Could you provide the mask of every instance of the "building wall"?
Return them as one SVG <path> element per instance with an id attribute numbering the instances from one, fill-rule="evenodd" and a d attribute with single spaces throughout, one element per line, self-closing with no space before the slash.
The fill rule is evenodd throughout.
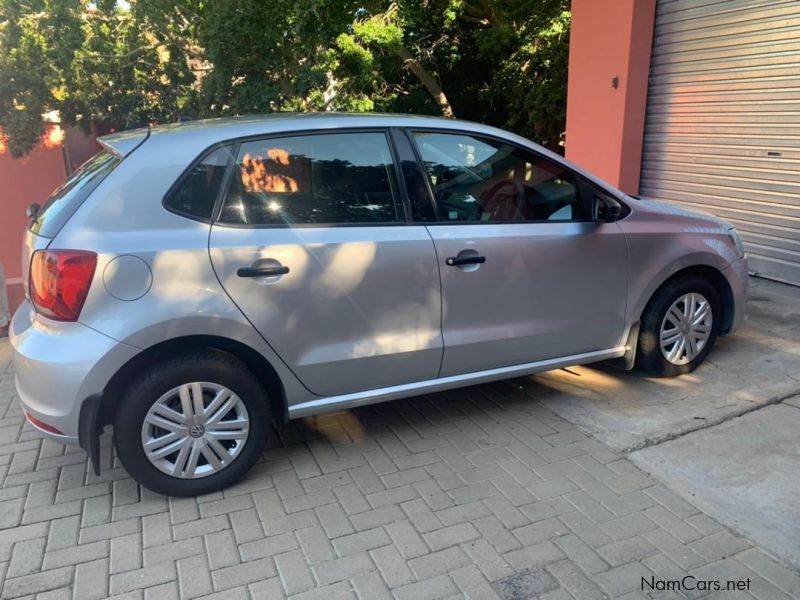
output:
<path id="1" fill-rule="evenodd" d="M 568 83 L 566 157 L 628 193 L 636 193 L 638 189 L 650 56 L 656 0 L 573 0 Z"/>
<path id="2" fill-rule="evenodd" d="M 65 162 L 61 143 L 41 143 L 29 155 L 21 159 L 12 158 L 10 152 L 4 148 L 0 148 L 0 258 L 5 274 L 5 284 L 10 312 L 14 311 L 23 298 L 21 275 L 21 245 L 22 233 L 28 222 L 26 211 L 27 207 L 34 202 L 42 203 L 56 187 L 64 181 L 66 176 Z"/>
<path id="3" fill-rule="evenodd" d="M 107 128 L 102 130 L 99 126 L 95 125 L 90 133 L 85 134 L 77 127 L 68 129 L 65 138 L 65 160 L 67 164 L 68 170 L 71 173 L 95 154 L 102 149 L 96 138 L 109 132 Z"/>
<path id="4" fill-rule="evenodd" d="M 55 188 L 65 181 L 67 175 L 101 149 L 96 140 L 97 130 L 87 135 L 76 128 L 71 128 L 64 132 L 54 124 L 38 146 L 27 156 L 21 159 L 14 159 L 4 146 L 0 146 L 0 263 L 3 267 L 0 276 L 0 328 L 4 323 L 6 304 L 11 315 L 24 298 L 21 278 L 21 243 L 22 233 L 27 225 L 26 209 L 34 202 L 43 203 Z"/>

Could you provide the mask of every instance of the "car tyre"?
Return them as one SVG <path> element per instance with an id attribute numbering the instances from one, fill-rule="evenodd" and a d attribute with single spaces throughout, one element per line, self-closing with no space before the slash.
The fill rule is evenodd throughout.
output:
<path id="1" fill-rule="evenodd" d="M 120 461 L 131 476 L 143 486 L 158 493 L 170 496 L 196 496 L 220 490 L 241 479 L 262 454 L 271 422 L 270 407 L 265 386 L 243 363 L 230 354 L 210 349 L 189 352 L 152 364 L 133 380 L 122 395 L 114 419 L 115 444 Z M 162 435 L 178 436 L 173 443 L 190 448 L 182 459 L 179 451 L 158 460 L 149 458 L 145 448 L 146 440 L 166 447 L 172 444 L 162 444 Z M 181 423 L 178 429 L 165 429 L 152 425 L 152 420 L 162 418 L 163 413 Z M 225 410 L 229 403 L 234 406 L 213 425 L 214 415 L 203 416 L 203 410 L 216 414 Z M 171 464 L 185 465 L 182 476 L 168 473 Z M 185 419 L 186 408 L 193 419 L 182 422 L 170 413 L 170 406 Z M 233 431 L 244 440 L 210 439 L 216 435 L 230 437 Z M 205 417 L 207 428 L 192 426 L 193 422 L 201 423 Z M 197 410 L 196 397 L 205 404 L 205 408 Z M 188 397 L 189 409 L 181 403 Z M 179 389 L 174 400 L 169 396 Z M 215 400 L 222 404 L 215 409 Z M 153 437 L 147 437 L 155 431 L 159 432 Z M 202 429 L 204 434 L 195 436 Z"/>
<path id="2" fill-rule="evenodd" d="M 672 377 L 691 372 L 701 364 L 711 350 L 719 333 L 722 314 L 719 296 L 715 288 L 705 279 L 694 274 L 669 281 L 659 289 L 647 305 L 642 316 L 637 351 L 637 364 L 644 372 L 661 377 Z M 679 347 L 682 342 L 685 348 Z"/>

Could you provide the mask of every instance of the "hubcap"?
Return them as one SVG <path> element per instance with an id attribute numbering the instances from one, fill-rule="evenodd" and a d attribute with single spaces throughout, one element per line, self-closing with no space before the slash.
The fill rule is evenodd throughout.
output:
<path id="1" fill-rule="evenodd" d="M 708 300 L 702 295 L 698 293 L 689 293 L 680 297 L 671 305 L 662 322 L 660 332 L 660 345 L 663 356 L 672 364 L 681 365 L 691 362 L 703 349 L 707 343 L 712 331 L 713 314 Z"/>
<path id="2" fill-rule="evenodd" d="M 249 417 L 245 405 L 236 394 L 224 386 L 207 382 L 192 382 L 174 388 L 163 395 L 153 404 L 145 417 L 142 427 L 141 438 L 145 454 L 151 463 L 161 471 L 176 478 L 189 479 L 205 477 L 220 471 L 229 465 L 242 450 L 249 436 Z"/>

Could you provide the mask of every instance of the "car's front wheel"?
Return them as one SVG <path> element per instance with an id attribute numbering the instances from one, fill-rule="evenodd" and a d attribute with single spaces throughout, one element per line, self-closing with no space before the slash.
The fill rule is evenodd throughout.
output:
<path id="1" fill-rule="evenodd" d="M 697 276 L 686 276 L 667 282 L 653 297 L 643 313 L 637 352 L 637 363 L 644 371 L 657 376 L 670 377 L 691 372 L 707 357 L 718 335 L 721 319 L 719 294 L 707 280 Z"/>
<path id="2" fill-rule="evenodd" d="M 114 426 L 115 443 L 118 455 L 124 467 L 143 486 L 162 494 L 176 496 L 195 496 L 219 490 L 239 480 L 259 457 L 264 449 L 270 417 L 266 392 L 263 385 L 239 360 L 228 354 L 211 350 L 204 350 L 183 354 L 152 365 L 127 387 L 116 412 Z"/>

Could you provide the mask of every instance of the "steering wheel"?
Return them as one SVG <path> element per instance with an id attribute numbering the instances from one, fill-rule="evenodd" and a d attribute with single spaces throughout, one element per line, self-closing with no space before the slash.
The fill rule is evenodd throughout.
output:
<path id="1" fill-rule="evenodd" d="M 526 189 L 517 179 L 505 179 L 498 182 L 481 194 L 481 201 L 482 215 L 487 213 L 491 215 L 489 221 L 510 221 L 519 220 L 526 203 Z M 513 189 L 505 191 L 509 187 Z"/>

